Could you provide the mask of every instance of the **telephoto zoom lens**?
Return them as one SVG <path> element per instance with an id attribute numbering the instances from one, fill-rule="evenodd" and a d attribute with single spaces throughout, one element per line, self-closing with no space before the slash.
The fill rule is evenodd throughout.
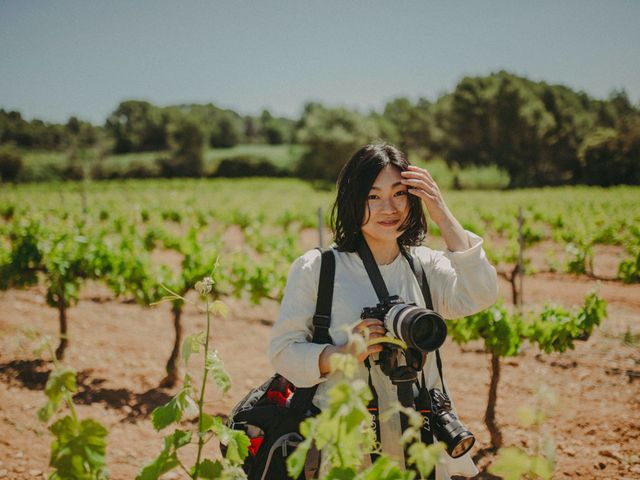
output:
<path id="1" fill-rule="evenodd" d="M 435 311 L 409 304 L 399 303 L 390 308 L 385 317 L 385 325 L 386 329 L 398 338 L 402 340 L 409 346 L 424 352 L 431 352 L 436 350 L 444 343 L 447 333 L 447 328 L 443 318 Z"/>

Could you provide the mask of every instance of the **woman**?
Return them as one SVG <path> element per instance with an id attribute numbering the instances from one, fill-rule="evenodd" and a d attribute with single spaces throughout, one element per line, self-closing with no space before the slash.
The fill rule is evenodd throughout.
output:
<path id="1" fill-rule="evenodd" d="M 359 320 L 363 307 L 374 307 L 379 301 L 357 250 L 361 240 L 367 242 L 390 294 L 424 307 L 424 299 L 413 271 L 401 252 L 404 247 L 421 262 L 430 286 L 434 310 L 447 319 L 459 318 L 484 309 L 494 303 L 497 295 L 496 271 L 487 260 L 480 237 L 463 229 L 447 207 L 437 185 L 427 171 L 409 164 L 404 154 L 392 145 L 365 145 L 358 150 L 343 168 L 338 180 L 337 195 L 332 214 L 335 243 L 336 270 L 330 332 L 334 345 L 310 343 L 318 286 L 321 257 L 318 250 L 310 250 L 295 261 L 290 270 L 278 320 L 272 330 L 269 355 L 275 370 L 301 388 L 319 384 L 313 403 L 322 409 L 326 401 L 326 393 L 338 379 L 329 369 L 331 354 L 348 352 L 352 348 L 348 343 L 344 325 L 349 325 L 354 333 L 369 334 L 372 339 L 385 334 L 382 322 L 376 319 Z M 384 453 L 404 464 L 399 416 L 395 415 L 380 424 L 381 446 Z M 398 399 L 389 379 L 372 360 L 371 379 L 377 393 L 381 415 Z M 445 464 L 436 468 L 436 479 L 446 479 L 453 474 L 472 476 L 478 472 L 468 453 L 456 459 L 446 456 Z M 426 221 L 422 205 L 440 230 L 448 251 L 439 252 L 420 245 L 426 233 Z M 433 355 L 428 355 L 424 370 L 428 387 L 441 387 Z M 373 361 L 382 349 L 378 343 L 359 354 L 360 369 L 357 375 L 366 380 L 369 375 L 363 361 L 371 355 Z"/>

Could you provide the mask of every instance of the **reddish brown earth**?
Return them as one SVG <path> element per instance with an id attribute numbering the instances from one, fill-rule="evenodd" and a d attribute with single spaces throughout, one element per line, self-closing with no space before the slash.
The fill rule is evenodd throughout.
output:
<path id="1" fill-rule="evenodd" d="M 533 403 L 533 391 L 542 384 L 550 386 L 559 398 L 559 405 L 548 413 L 545 430 L 556 442 L 557 463 L 554 478 L 609 479 L 640 479 L 640 372 L 640 345 L 622 342 L 625 331 L 640 334 L 640 287 L 555 273 L 540 273 L 525 279 L 525 307 L 535 309 L 550 301 L 569 307 L 581 304 L 585 294 L 599 284 L 600 295 L 608 301 L 609 317 L 587 342 L 578 342 L 575 350 L 562 354 L 544 355 L 528 345 L 519 356 L 503 360 L 496 415 L 504 433 L 504 444 L 533 449 L 540 436 L 518 425 L 516 409 Z M 95 417 L 109 428 L 108 463 L 112 479 L 133 479 L 141 467 L 161 450 L 162 435 L 154 431 L 147 415 L 152 408 L 164 402 L 177 390 L 157 390 L 174 338 L 168 305 L 146 308 L 111 300 L 108 290 L 96 283 L 84 288 L 80 302 L 69 311 L 70 343 L 64 362 L 79 371 L 80 391 L 76 398 L 80 417 Z M 50 364 L 36 362 L 29 343 L 21 332 L 27 326 L 54 335 L 57 329 L 56 311 L 46 306 L 42 287 L 24 291 L 0 292 L 0 478 L 17 479 L 46 478 L 50 441 L 47 428 L 36 419 L 36 411 L 45 401 L 43 390 Z M 266 355 L 270 324 L 277 315 L 277 304 L 268 302 L 256 308 L 243 301 L 229 300 L 230 314 L 227 319 L 216 319 L 212 333 L 214 345 L 218 348 L 235 384 L 224 398 L 211 386 L 206 409 L 211 414 L 225 413 L 251 387 L 260 383 L 273 372 Z M 478 342 L 461 347 L 448 341 L 444 349 L 445 370 L 452 393 L 464 421 L 479 439 L 476 449 L 486 446 L 490 437 L 482 421 L 489 383 L 489 359 Z M 596 275 L 614 277 L 620 251 L 606 246 L 596 260 Z M 189 306 L 184 317 L 185 335 L 204 329 L 204 317 Z M 533 264 L 543 271 L 546 251 L 553 246 L 548 245 L 532 250 Z M 510 300 L 510 289 L 506 281 L 500 280 L 501 295 Z M 217 449 L 214 445 L 205 453 L 216 457 Z M 484 466 L 490 459 L 484 457 L 479 466 Z M 181 478 L 177 473 L 164 478 Z M 484 473 L 478 478 L 494 478 Z"/>

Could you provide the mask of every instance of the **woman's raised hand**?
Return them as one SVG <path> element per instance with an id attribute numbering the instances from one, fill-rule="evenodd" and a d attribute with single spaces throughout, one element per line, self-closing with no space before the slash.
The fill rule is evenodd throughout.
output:
<path id="1" fill-rule="evenodd" d="M 407 170 L 401 172 L 402 179 L 402 183 L 408 187 L 410 193 L 422 199 L 427 209 L 429 216 L 436 224 L 440 224 L 450 214 L 438 186 L 430 174 L 427 170 L 416 166 L 410 165 Z"/>
<path id="2" fill-rule="evenodd" d="M 438 186 L 430 174 L 426 169 L 410 165 L 407 170 L 401 172 L 402 179 L 402 183 L 408 187 L 409 193 L 421 198 L 428 211 L 429 216 L 438 226 L 441 232 L 443 238 L 449 250 L 453 252 L 458 251 L 463 251 L 469 248 L 470 244 L 467 235 L 461 225 L 455 218 L 448 208 Z"/>

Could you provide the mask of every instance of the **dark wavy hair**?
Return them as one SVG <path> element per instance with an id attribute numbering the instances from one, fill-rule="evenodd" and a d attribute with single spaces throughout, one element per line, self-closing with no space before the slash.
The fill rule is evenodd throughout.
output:
<path id="1" fill-rule="evenodd" d="M 405 171 L 409 165 L 406 155 L 395 146 L 384 144 L 369 144 L 360 148 L 343 167 L 338 178 L 336 199 L 332 209 L 331 221 L 335 242 L 339 251 L 355 252 L 362 239 L 361 226 L 365 211 L 368 207 L 367 198 L 374 181 L 382 169 L 389 165 L 396 167 L 399 171 Z M 400 247 L 416 246 L 421 244 L 427 232 L 427 224 L 420 198 L 408 194 L 409 212 L 405 221 L 399 228 L 404 233 L 397 239 Z"/>

